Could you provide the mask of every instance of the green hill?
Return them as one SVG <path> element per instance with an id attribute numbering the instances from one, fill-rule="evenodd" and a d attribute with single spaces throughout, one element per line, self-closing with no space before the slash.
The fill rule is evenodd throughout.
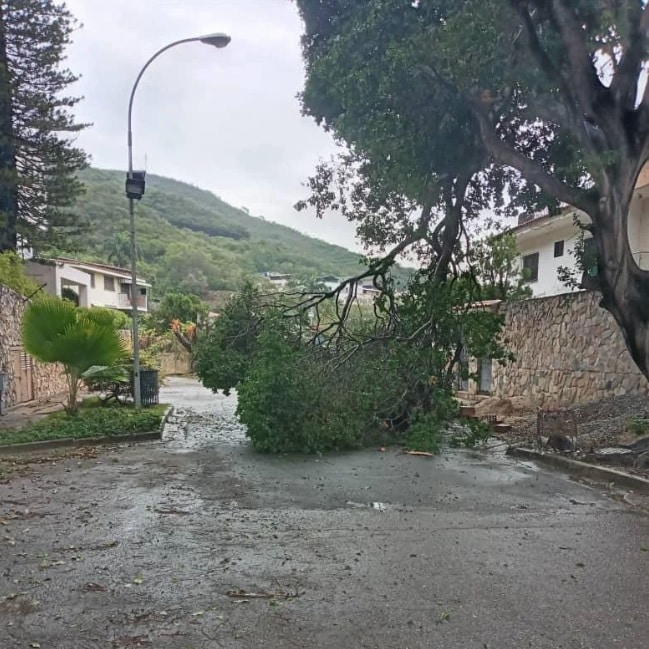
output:
<path id="1" fill-rule="evenodd" d="M 136 207 L 137 239 L 141 252 L 140 273 L 154 284 L 157 293 L 172 289 L 208 295 L 212 292 L 235 290 L 245 278 L 266 271 L 289 273 L 299 277 L 320 275 L 351 276 L 361 269 L 359 255 L 345 249 L 304 235 L 288 227 L 269 222 L 233 207 L 209 192 L 179 181 L 153 175 L 147 177 L 146 195 Z M 124 172 L 110 170 L 88 169 L 80 175 L 86 186 L 86 194 L 79 199 L 76 210 L 89 227 L 86 233 L 72 242 L 80 258 L 123 265 L 128 263 L 128 223 L 127 202 L 123 191 Z"/>

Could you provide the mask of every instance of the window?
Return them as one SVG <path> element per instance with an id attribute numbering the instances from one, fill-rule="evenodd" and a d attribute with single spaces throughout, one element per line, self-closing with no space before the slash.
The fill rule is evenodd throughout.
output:
<path id="1" fill-rule="evenodd" d="M 95 288 L 95 275 L 94 273 L 90 273 L 90 286 L 91 288 Z"/>
<path id="2" fill-rule="evenodd" d="M 115 291 L 115 282 L 113 277 L 104 276 L 104 290 L 107 291 Z"/>
<path id="3" fill-rule="evenodd" d="M 562 257 L 564 254 L 564 241 L 562 240 L 560 241 L 556 241 L 554 244 L 554 256 L 555 258 Z"/>
<path id="4" fill-rule="evenodd" d="M 534 282 L 538 281 L 539 256 L 538 252 L 526 255 L 522 257 L 523 264 L 524 278 L 529 282 Z"/>

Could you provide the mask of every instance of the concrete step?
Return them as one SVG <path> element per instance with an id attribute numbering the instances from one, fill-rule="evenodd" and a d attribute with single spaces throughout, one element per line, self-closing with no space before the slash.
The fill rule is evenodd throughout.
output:
<path id="1" fill-rule="evenodd" d="M 464 406 L 460 406 L 460 416 L 471 418 L 477 418 L 476 411 L 474 406 L 462 405 Z"/>

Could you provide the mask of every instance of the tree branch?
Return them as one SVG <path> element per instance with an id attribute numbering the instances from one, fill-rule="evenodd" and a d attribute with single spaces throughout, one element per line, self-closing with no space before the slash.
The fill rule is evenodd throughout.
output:
<path id="1" fill-rule="evenodd" d="M 529 49 L 548 79 L 559 85 L 561 93 L 575 105 L 575 96 L 570 86 L 566 81 L 561 71 L 552 60 L 542 45 L 532 18 L 527 8 L 527 5 L 523 5 L 519 0 L 509 0 L 514 9 L 521 16 L 528 39 Z"/>
<path id="2" fill-rule="evenodd" d="M 639 3 L 632 2 L 629 9 L 628 22 L 630 30 L 629 43 L 622 56 L 611 84 L 610 89 L 617 103 L 624 108 L 631 110 L 635 109 L 638 89 L 638 82 L 644 63 L 646 54 L 647 32 L 649 28 L 649 9 L 646 5 L 643 9 Z"/>
<path id="3" fill-rule="evenodd" d="M 518 170 L 525 178 L 562 202 L 572 205 L 588 213 L 596 209 L 597 205 L 584 191 L 576 189 L 562 182 L 553 176 L 539 163 L 521 153 L 501 139 L 491 123 L 484 107 L 479 100 L 471 100 L 472 106 L 480 127 L 482 138 L 488 150 L 500 163 Z"/>
<path id="4" fill-rule="evenodd" d="M 595 112 L 600 92 L 607 90 L 600 80 L 585 42 L 585 33 L 577 21 L 572 11 L 566 7 L 563 0 L 534 0 L 534 5 L 548 7 L 554 26 L 558 33 L 562 43 L 570 69 L 571 82 L 574 89 L 574 95 L 586 116 L 592 118 Z"/>

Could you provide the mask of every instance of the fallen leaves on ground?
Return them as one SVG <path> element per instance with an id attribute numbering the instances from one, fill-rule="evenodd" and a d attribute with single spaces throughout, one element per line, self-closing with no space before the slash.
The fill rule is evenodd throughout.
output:
<path id="1" fill-rule="evenodd" d="M 430 457 L 430 458 L 434 457 L 434 454 L 429 452 L 421 451 L 405 451 L 405 454 L 413 456 Z"/>
<path id="2" fill-rule="evenodd" d="M 241 600 L 254 599 L 293 599 L 299 597 L 305 593 L 298 591 L 290 592 L 281 590 L 272 592 L 265 591 L 249 592 L 242 589 L 237 590 L 231 590 L 226 592 L 227 597 L 236 598 Z"/>

